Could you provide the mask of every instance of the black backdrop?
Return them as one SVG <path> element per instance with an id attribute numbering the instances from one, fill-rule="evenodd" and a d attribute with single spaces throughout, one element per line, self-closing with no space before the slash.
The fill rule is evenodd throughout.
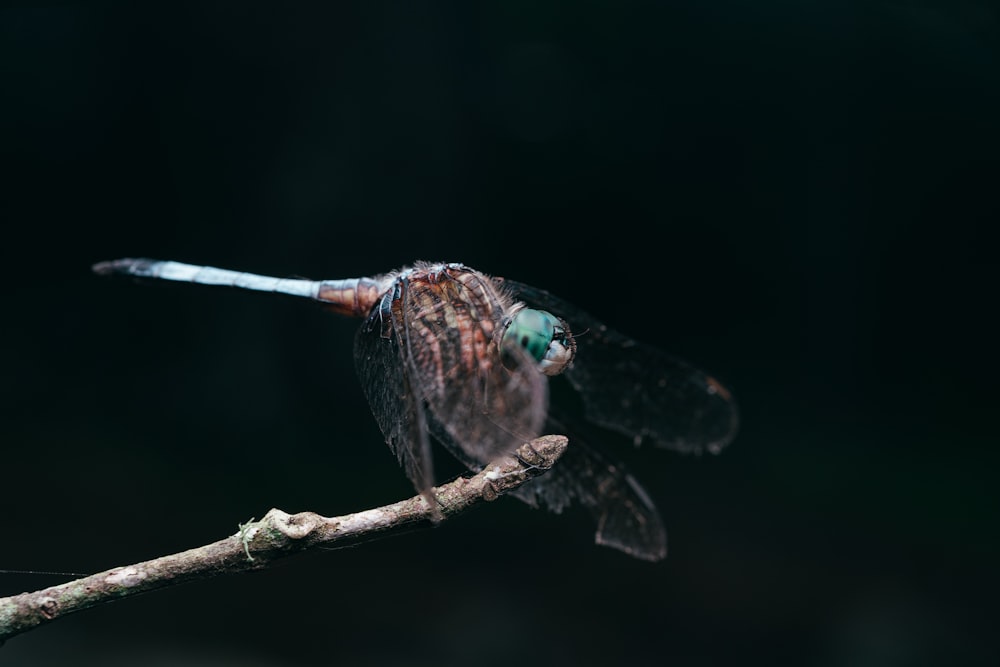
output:
<path id="1" fill-rule="evenodd" d="M 653 566 L 592 545 L 587 519 L 576 511 L 559 518 L 504 500 L 435 529 L 291 560 L 268 572 L 192 584 L 78 614 L 12 640 L 0 650 L 3 665 L 662 664 L 916 665 L 993 663 L 996 583 L 996 376 L 993 367 L 996 259 L 984 232 L 998 214 L 998 13 L 985 2 L 874 2 L 335 3 L 323 8 L 258 3 L 19 5 L 0 11 L 3 154 L 2 499 L 0 567 L 93 572 L 214 541 L 270 507 L 338 514 L 397 500 L 412 491 L 381 439 L 353 374 L 353 322 L 280 298 L 174 285 L 137 285 L 92 277 L 90 263 L 122 256 L 152 256 L 280 275 L 334 278 L 382 272 L 419 259 L 455 261 L 547 288 L 628 333 L 704 366 L 733 386 L 745 417 L 741 435 L 721 456 L 696 458 L 642 450 L 629 459 L 661 509 L 670 532 L 670 556 Z M 54 580 L 3 575 L 2 594 L 40 588 Z"/>

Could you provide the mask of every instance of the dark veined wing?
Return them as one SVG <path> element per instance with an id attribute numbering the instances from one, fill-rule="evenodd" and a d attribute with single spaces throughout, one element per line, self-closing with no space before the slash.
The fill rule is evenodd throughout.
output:
<path id="1" fill-rule="evenodd" d="M 376 419 L 388 443 L 416 488 L 426 495 L 433 483 L 433 470 L 428 431 L 433 428 L 435 436 L 466 466 L 476 470 L 499 455 L 511 453 L 517 446 L 540 435 L 547 409 L 547 381 L 525 355 L 504 367 L 499 361 L 492 334 L 503 320 L 505 308 L 490 280 L 465 269 L 451 271 L 417 271 L 402 275 L 369 316 L 356 337 L 355 356 L 358 375 Z"/>
<path id="2" fill-rule="evenodd" d="M 497 279 L 517 298 L 536 308 L 544 309 L 565 320 L 576 337 L 577 349 L 575 360 L 565 375 L 582 398 L 587 418 L 594 423 L 632 437 L 638 442 L 650 440 L 659 447 L 682 452 L 718 452 L 734 438 L 738 425 L 738 410 L 730 392 L 712 377 L 692 366 L 651 346 L 636 341 L 607 327 L 583 311 L 542 290 L 511 280 Z"/>
<path id="3" fill-rule="evenodd" d="M 559 463 L 543 476 L 513 491 L 512 495 L 533 506 L 541 505 L 558 513 L 575 500 L 588 510 L 596 524 L 595 542 L 616 549 L 632 556 L 651 561 L 663 560 L 667 552 L 667 535 L 656 507 L 645 491 L 621 464 L 614 463 L 590 447 L 582 434 L 571 429 L 565 424 L 550 417 L 546 431 L 568 435 L 569 444 Z"/>
<path id="4" fill-rule="evenodd" d="M 596 525 L 595 540 L 597 544 L 614 548 L 634 557 L 651 561 L 663 560 L 667 552 L 667 535 L 656 507 L 645 491 L 623 466 L 612 462 L 590 447 L 582 435 L 551 417 L 546 424 L 546 432 L 565 434 L 569 437 L 569 445 L 557 464 L 544 475 L 513 490 L 510 495 L 534 507 L 542 507 L 558 514 L 575 502 L 579 502 L 591 515 Z M 452 436 L 442 428 L 433 415 L 429 415 L 428 423 L 431 434 L 451 451 L 458 451 L 457 458 L 472 470 L 480 470 L 483 465 L 466 458 L 450 441 Z"/>
<path id="5" fill-rule="evenodd" d="M 384 322 L 377 308 L 369 316 L 358 331 L 355 338 L 355 357 L 356 371 L 374 417 L 391 450 L 396 456 L 405 473 L 417 490 L 433 503 L 429 495 L 434 482 L 432 458 L 427 430 L 424 426 L 423 407 L 405 369 L 408 363 L 402 338 L 396 334 L 391 322 Z"/>
<path id="6" fill-rule="evenodd" d="M 451 437 L 440 440 L 460 461 L 482 465 L 501 455 L 509 454 L 523 443 L 540 435 L 548 409 L 548 382 L 524 353 L 501 365 L 493 334 L 502 326 L 508 302 L 503 300 L 491 279 L 464 267 L 425 279 L 416 276 L 403 282 L 401 298 L 397 301 L 405 328 L 406 355 L 412 368 L 411 385 L 416 387 L 434 419 Z"/>

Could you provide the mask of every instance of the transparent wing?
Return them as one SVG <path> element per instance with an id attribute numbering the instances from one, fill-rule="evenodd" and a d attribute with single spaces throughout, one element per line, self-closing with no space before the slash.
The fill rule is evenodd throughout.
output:
<path id="1" fill-rule="evenodd" d="M 396 456 L 405 473 L 420 494 L 427 496 L 434 482 L 432 458 L 427 430 L 424 426 L 423 409 L 411 384 L 406 369 L 407 363 L 400 337 L 395 334 L 392 327 L 384 327 L 377 309 L 367 319 L 355 336 L 355 363 L 360 382 L 373 414 L 391 450 Z"/>
<path id="2" fill-rule="evenodd" d="M 558 513 L 575 500 L 588 510 L 596 524 L 595 542 L 599 544 L 617 549 L 634 557 L 652 561 L 662 560 L 667 554 L 667 535 L 656 507 L 645 491 L 621 464 L 614 463 L 589 445 L 583 435 L 554 419 L 550 419 L 545 431 L 569 436 L 569 446 L 557 465 L 541 477 L 515 490 L 512 495 L 533 506 L 540 505 Z"/>
<path id="3" fill-rule="evenodd" d="M 540 435 L 547 414 L 548 398 L 547 380 L 526 355 L 520 354 L 502 365 L 492 337 L 504 318 L 504 306 L 489 279 L 466 276 L 464 282 L 444 276 L 435 280 L 412 280 L 405 282 L 393 308 L 401 310 L 401 318 L 393 317 L 394 323 L 401 322 L 404 328 L 402 342 L 412 375 L 410 382 L 427 406 L 437 425 L 451 437 L 439 439 L 462 463 L 482 465 L 500 455 L 511 453 L 519 445 Z"/>
<path id="4" fill-rule="evenodd" d="M 733 439 L 738 427 L 738 409 L 728 390 L 712 377 L 692 366 L 656 348 L 636 341 L 607 327 L 580 309 L 542 290 L 504 278 L 501 283 L 509 289 L 514 297 L 565 319 L 576 338 L 577 352 L 572 366 L 564 374 L 582 398 L 588 420 L 607 428 L 632 437 L 638 442 L 647 439 L 660 447 L 682 452 L 718 452 Z"/>
<path id="5" fill-rule="evenodd" d="M 547 382 L 527 356 L 517 353 L 505 368 L 499 361 L 492 335 L 503 319 L 504 304 L 496 300 L 492 283 L 478 283 L 479 278 L 465 276 L 467 282 L 452 279 L 447 273 L 415 273 L 398 280 L 375 307 L 356 336 L 355 359 L 359 378 L 377 423 L 408 477 L 421 493 L 428 493 L 434 481 L 429 431 L 468 468 L 477 470 L 489 461 L 538 436 L 547 411 Z"/>

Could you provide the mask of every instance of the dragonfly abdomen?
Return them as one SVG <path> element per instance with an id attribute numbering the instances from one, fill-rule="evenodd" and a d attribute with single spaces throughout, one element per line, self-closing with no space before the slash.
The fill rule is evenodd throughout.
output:
<path id="1" fill-rule="evenodd" d="M 385 284 L 373 278 L 364 277 L 358 278 L 320 281 L 314 299 L 324 304 L 327 309 L 339 314 L 354 317 L 366 317 L 380 300 L 385 290 Z"/>
<path id="2" fill-rule="evenodd" d="M 367 277 L 335 280 L 317 281 L 298 278 L 280 278 L 186 263 L 138 258 L 126 258 L 94 264 L 93 269 L 98 274 L 106 275 L 117 274 L 145 278 L 227 287 L 282 294 L 309 299 L 323 303 L 327 308 L 339 314 L 355 317 L 366 316 L 388 286 L 386 280 Z"/>

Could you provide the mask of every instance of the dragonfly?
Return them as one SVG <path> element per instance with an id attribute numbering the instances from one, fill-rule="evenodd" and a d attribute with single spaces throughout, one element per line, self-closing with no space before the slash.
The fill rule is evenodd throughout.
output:
<path id="1" fill-rule="evenodd" d="M 415 488 L 434 506 L 432 444 L 435 440 L 472 472 L 546 431 L 569 435 L 569 448 L 552 470 L 512 492 L 520 501 L 558 513 L 576 502 L 583 506 L 596 522 L 595 542 L 640 559 L 657 562 L 666 556 L 666 529 L 652 498 L 623 465 L 603 452 L 549 402 L 549 379 L 562 374 L 581 399 L 585 421 L 644 444 L 684 453 L 718 453 L 735 437 L 739 420 L 737 406 L 729 390 L 713 377 L 682 360 L 610 328 L 582 310 L 541 289 L 501 277 L 490 276 L 459 263 L 419 262 L 401 269 L 369 277 L 315 281 L 298 278 L 279 278 L 172 261 L 126 258 L 94 264 L 96 274 L 175 281 L 275 293 L 311 300 L 337 314 L 364 319 L 355 337 L 354 360 L 360 383 L 382 434 Z"/>

